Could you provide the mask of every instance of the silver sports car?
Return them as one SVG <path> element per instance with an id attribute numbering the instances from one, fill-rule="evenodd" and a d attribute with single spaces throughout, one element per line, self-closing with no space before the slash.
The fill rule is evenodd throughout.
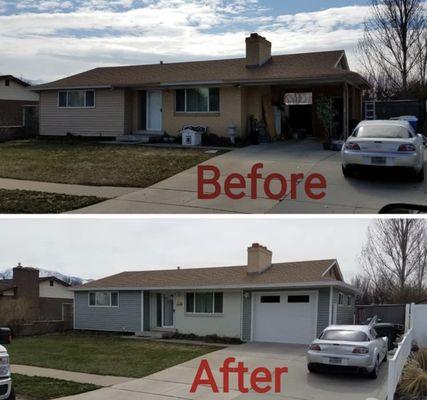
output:
<path id="1" fill-rule="evenodd" d="M 351 176 L 355 169 L 361 167 L 404 168 L 412 170 L 418 181 L 424 180 L 424 153 L 425 149 L 422 135 L 416 133 L 408 121 L 380 120 L 375 121 L 363 121 L 357 126 L 352 135 L 348 138 L 343 147 L 341 152 L 342 160 L 342 169 L 345 176 Z"/>
<path id="2" fill-rule="evenodd" d="M 337 367 L 341 370 L 351 369 L 360 372 L 367 373 L 371 378 L 376 379 L 378 375 L 380 366 L 382 362 L 387 360 L 388 345 L 388 341 L 387 337 L 380 337 L 372 326 L 358 325 L 332 325 L 325 329 L 319 337 L 310 346 L 307 354 L 308 368 L 309 372 L 318 372 L 321 367 Z"/>

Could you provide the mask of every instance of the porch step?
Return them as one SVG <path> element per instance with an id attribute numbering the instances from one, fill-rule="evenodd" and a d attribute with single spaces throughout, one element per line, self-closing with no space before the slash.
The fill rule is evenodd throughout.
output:
<path id="1" fill-rule="evenodd" d="M 149 331 L 144 331 L 136 334 L 135 336 L 140 337 L 159 339 L 169 338 L 173 337 L 176 332 L 176 329 L 162 328 L 154 328 L 153 330 Z"/>
<path id="2" fill-rule="evenodd" d="M 121 135 L 116 137 L 116 141 L 122 143 L 157 143 L 162 142 L 162 136 L 158 134 L 144 133 L 140 133 L 142 134 L 137 134 Z"/>

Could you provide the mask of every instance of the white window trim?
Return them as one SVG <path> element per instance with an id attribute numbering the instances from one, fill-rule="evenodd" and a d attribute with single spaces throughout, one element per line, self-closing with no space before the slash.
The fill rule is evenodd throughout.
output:
<path id="1" fill-rule="evenodd" d="M 353 297 L 350 295 L 348 295 L 347 298 L 347 306 L 350 307 L 353 305 Z"/>
<path id="2" fill-rule="evenodd" d="M 190 88 L 176 89 L 175 92 L 175 113 L 180 114 L 219 114 L 221 110 L 220 92 L 221 92 L 219 88 L 219 110 L 217 111 L 210 111 L 210 90 L 213 89 L 217 89 L 213 87 L 200 87 L 203 89 L 207 89 L 209 90 L 208 97 L 207 101 L 208 111 L 188 111 L 187 108 L 187 90 L 190 90 L 195 88 Z M 177 96 L 178 90 L 184 90 L 185 95 L 185 99 L 184 103 L 185 107 L 185 111 L 177 111 Z"/>
<path id="3" fill-rule="evenodd" d="M 57 107 L 61 109 L 92 109 L 96 108 L 96 91 L 91 89 L 87 89 L 81 90 L 75 89 L 73 90 L 58 90 L 57 95 Z M 85 104 L 87 99 L 86 94 L 88 92 L 93 92 L 94 96 L 94 105 L 92 106 L 75 106 L 77 107 L 72 106 L 68 106 L 68 97 L 70 92 L 84 92 Z M 66 106 L 60 106 L 60 102 L 59 101 L 60 97 L 60 93 L 66 93 Z"/>
<path id="4" fill-rule="evenodd" d="M 212 316 L 220 316 L 224 314 L 224 292 L 218 291 L 206 291 L 200 292 L 186 292 L 185 295 L 185 314 L 190 315 Z M 196 293 L 208 293 L 213 294 L 213 309 L 212 307 L 213 312 L 212 313 L 206 312 L 196 312 Z M 215 313 L 215 293 L 222 293 L 223 300 L 222 301 L 223 305 L 222 310 L 223 308 L 223 312 L 219 313 Z M 193 304 L 193 312 L 187 311 L 187 294 L 191 294 L 192 293 L 194 297 Z"/>
<path id="5" fill-rule="evenodd" d="M 92 292 L 88 292 L 88 307 L 93 308 L 119 308 L 120 304 L 120 297 L 119 292 L 115 291 L 90 291 Z M 95 294 L 95 304 L 96 302 L 96 294 L 99 293 L 108 293 L 109 295 L 109 303 L 110 305 L 103 306 L 95 305 L 91 305 L 90 302 L 90 296 L 91 294 Z M 113 293 L 116 293 L 117 295 L 117 306 L 115 306 L 111 305 L 111 297 Z"/>

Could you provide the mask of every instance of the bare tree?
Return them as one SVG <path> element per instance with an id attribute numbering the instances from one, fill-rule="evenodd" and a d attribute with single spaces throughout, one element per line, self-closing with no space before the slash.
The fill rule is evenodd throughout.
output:
<path id="1" fill-rule="evenodd" d="M 385 82 L 388 86 L 386 91 L 392 90 L 402 92 L 407 92 L 409 81 L 414 78 L 420 63 L 420 44 L 424 38 L 427 25 L 427 16 L 424 0 L 372 0 L 371 14 L 364 24 L 364 34 L 358 45 L 361 63 L 369 80 L 376 85 Z"/>
<path id="2" fill-rule="evenodd" d="M 371 285 L 375 288 L 385 290 L 392 292 L 402 292 L 409 286 L 413 285 L 414 280 L 419 283 L 421 290 L 424 286 L 425 276 L 427 221 L 420 219 L 390 219 L 388 220 L 376 220 L 368 229 L 368 239 L 361 253 L 360 262 L 364 271 L 371 281 Z"/>

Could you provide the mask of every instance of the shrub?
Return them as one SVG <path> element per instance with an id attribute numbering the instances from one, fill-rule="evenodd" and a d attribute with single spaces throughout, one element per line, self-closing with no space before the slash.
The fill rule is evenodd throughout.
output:
<path id="1" fill-rule="evenodd" d="M 400 383 L 399 388 L 400 393 L 407 396 L 412 399 L 416 400 L 427 399 L 427 349 L 424 349 L 412 354 L 404 369 Z"/>

